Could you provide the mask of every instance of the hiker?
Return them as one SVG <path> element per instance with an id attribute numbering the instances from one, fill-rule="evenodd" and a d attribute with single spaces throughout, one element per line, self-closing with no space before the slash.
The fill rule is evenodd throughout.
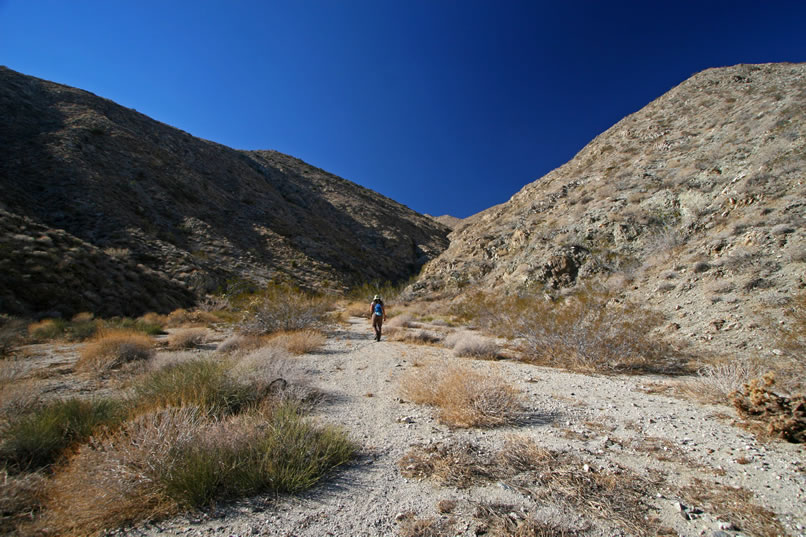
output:
<path id="1" fill-rule="evenodd" d="M 375 295 L 371 304 L 371 319 L 375 334 L 375 340 L 380 342 L 382 329 L 382 325 L 386 318 L 385 308 L 382 300 L 379 295 Z"/>

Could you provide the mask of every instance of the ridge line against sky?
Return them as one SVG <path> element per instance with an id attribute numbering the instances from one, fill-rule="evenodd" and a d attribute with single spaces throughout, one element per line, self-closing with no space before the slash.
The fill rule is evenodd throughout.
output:
<path id="1" fill-rule="evenodd" d="M 420 212 L 465 217 L 507 200 L 522 187 L 568 161 L 597 135 L 702 69 L 740 63 L 806 62 L 806 1 L 569 2 L 448 0 L 368 1 L 154 1 L 131 2 L 31 0 L 0 0 L 0 63 L 16 71 L 84 89 L 190 133 L 237 149 L 275 149 L 372 189 Z"/>

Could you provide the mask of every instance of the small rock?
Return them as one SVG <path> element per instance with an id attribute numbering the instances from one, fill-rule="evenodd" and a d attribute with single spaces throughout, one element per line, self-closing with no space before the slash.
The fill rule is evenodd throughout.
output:
<path id="1" fill-rule="evenodd" d="M 739 529 L 732 523 L 730 522 L 720 522 L 719 525 L 720 530 L 735 531 Z"/>

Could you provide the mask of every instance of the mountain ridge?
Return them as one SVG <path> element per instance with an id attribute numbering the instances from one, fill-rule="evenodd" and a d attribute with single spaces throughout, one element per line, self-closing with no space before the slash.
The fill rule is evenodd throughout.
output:
<path id="1" fill-rule="evenodd" d="M 183 285 L 195 298 L 222 289 L 233 280 L 249 280 L 257 284 L 285 282 L 313 290 L 339 291 L 366 280 L 407 280 L 419 267 L 447 246 L 447 228 L 393 200 L 289 156 L 273 151 L 241 151 L 196 137 L 93 94 L 0 68 L 0 183 L 4 193 L 0 208 L 51 229 L 63 230 L 79 240 L 161 274 L 166 286 Z M 115 310 L 107 305 L 79 301 L 75 305 L 32 303 L 8 282 L 0 291 L 0 308 L 15 313 L 44 308 L 73 314 L 80 303 L 89 309 Z M 194 300 L 185 298 L 180 303 L 190 305 Z"/>

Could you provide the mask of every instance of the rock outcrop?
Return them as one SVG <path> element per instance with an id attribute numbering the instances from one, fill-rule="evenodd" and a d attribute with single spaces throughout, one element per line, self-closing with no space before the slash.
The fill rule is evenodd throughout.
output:
<path id="1" fill-rule="evenodd" d="M 425 267 L 421 278 L 411 289 L 416 296 L 451 297 L 470 286 L 509 292 L 534 291 L 560 293 L 582 281 L 603 280 L 623 294 L 667 314 L 670 330 L 681 340 L 703 344 L 717 352 L 740 349 L 768 354 L 776 349 L 762 337 L 768 326 L 781 320 L 783 306 L 806 286 L 806 64 L 767 64 L 711 69 L 697 74 L 595 138 L 568 163 L 523 188 L 508 201 L 464 220 L 451 234 L 451 247 Z"/>
<path id="2" fill-rule="evenodd" d="M 133 314 L 146 308 L 161 311 L 176 305 L 190 305 L 197 297 L 224 287 L 229 280 L 244 279 L 260 284 L 270 281 L 291 283 L 310 289 L 339 291 L 354 283 L 372 280 L 394 281 L 408 278 L 446 247 L 448 229 L 431 219 L 370 190 L 276 151 L 240 151 L 195 137 L 85 91 L 41 80 L 0 67 L 0 207 L 7 230 L 25 226 L 35 233 L 13 232 L 28 237 L 64 237 L 57 242 L 82 251 L 81 271 L 58 247 L 45 253 L 62 259 L 44 266 L 55 280 L 42 280 L 42 273 L 25 269 L 23 286 L 17 276 L 0 278 L 0 311 L 18 314 L 53 311 L 68 315 L 80 311 Z M 79 287 L 110 271 L 127 280 L 125 295 L 149 295 L 130 300 L 130 308 L 97 290 Z M 11 251 L 19 245 L 9 239 L 0 254 L 0 262 L 21 269 L 35 262 L 26 255 L 38 250 Z M 63 287 L 61 293 L 43 292 L 47 282 Z M 61 273 L 73 274 L 78 280 L 56 278 Z M 136 267 L 140 276 L 134 277 L 127 267 Z M 88 292 L 101 300 L 82 299 Z"/>

